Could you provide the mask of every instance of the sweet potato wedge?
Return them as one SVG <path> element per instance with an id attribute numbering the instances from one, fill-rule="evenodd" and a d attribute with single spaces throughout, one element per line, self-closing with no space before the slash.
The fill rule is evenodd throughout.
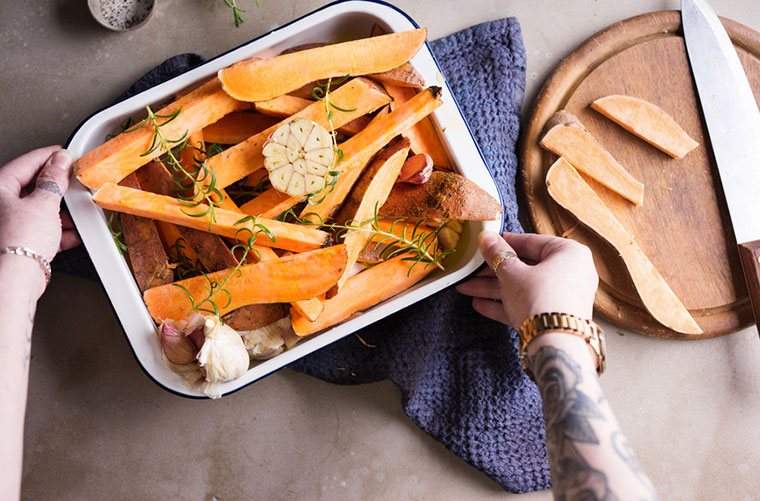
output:
<path id="1" fill-rule="evenodd" d="M 108 182 L 117 183 L 131 173 L 164 153 L 159 147 L 149 155 L 144 153 L 151 148 L 154 131 L 150 124 L 145 124 L 120 134 L 83 155 L 75 164 L 75 174 L 81 183 L 93 190 Z M 162 133 L 168 138 L 179 138 L 186 133 L 193 133 L 218 120 L 229 113 L 250 107 L 250 105 L 234 100 L 222 90 L 220 81 L 215 78 L 156 112 L 160 115 L 167 116 L 179 111 L 179 115 L 169 123 L 162 126 Z"/>
<path id="2" fill-rule="evenodd" d="M 400 66 L 386 72 L 371 74 L 367 76 L 382 83 L 402 87 L 406 87 L 421 90 L 424 86 L 425 82 L 422 76 L 414 67 L 411 63 L 407 62 Z"/>
<path id="3" fill-rule="evenodd" d="M 630 174 L 575 118 L 573 124 L 558 124 L 551 127 L 541 140 L 541 146 L 566 160 L 581 172 L 632 203 L 638 206 L 643 204 L 644 194 L 644 185 Z M 574 118 L 568 112 L 563 112 L 563 116 Z"/>
<path id="4" fill-rule="evenodd" d="M 387 71 L 397 67 L 410 60 L 424 43 L 427 34 L 425 29 L 412 30 L 299 51 L 262 60 L 245 61 L 219 71 L 218 75 L 225 91 L 232 97 L 241 101 L 255 102 L 269 99 L 286 94 L 310 82 L 348 75 L 357 76 Z"/>
<path id="5" fill-rule="evenodd" d="M 169 259 L 165 250 L 156 225 L 153 220 L 121 213 L 121 229 L 127 249 L 127 254 L 134 277 L 141 291 L 173 281 L 173 272 L 169 264 Z M 122 180 L 122 185 L 140 189 L 138 178 L 133 174 Z"/>
<path id="6" fill-rule="evenodd" d="M 459 174 L 434 170 L 428 182 L 421 185 L 398 183 L 393 189 L 386 202 L 380 209 L 380 215 L 385 218 L 451 219 L 481 221 L 498 219 L 502 210 L 500 202 L 471 181 Z"/>
<path id="7" fill-rule="evenodd" d="M 297 311 L 304 316 L 310 321 L 316 321 L 319 316 L 324 309 L 325 294 L 321 295 L 321 296 L 305 300 L 293 302 L 292 305 L 293 309 Z"/>
<path id="8" fill-rule="evenodd" d="M 454 170 L 454 165 L 435 128 L 432 122 L 429 118 L 424 118 L 402 133 L 410 139 L 411 145 L 411 150 L 416 154 L 424 153 L 430 156 L 435 166 L 443 170 Z M 392 108 L 399 106 L 415 96 L 418 93 L 416 89 L 386 83 L 384 86 L 389 95 L 393 98 Z"/>
<path id="9" fill-rule="evenodd" d="M 248 111 L 245 111 L 232 113 L 222 118 L 218 121 L 205 127 L 203 132 L 206 142 L 227 145 L 231 145 L 239 143 L 256 134 L 271 127 L 280 121 L 271 116 Z"/>
<path id="10" fill-rule="evenodd" d="M 205 204 L 191 209 L 175 198 L 155 194 L 120 186 L 107 182 L 93 195 L 93 202 L 106 209 L 164 221 L 208 232 L 228 238 L 247 241 L 250 234 L 245 230 L 251 228 L 251 221 L 240 222 L 242 214 L 224 209 L 215 209 L 216 222 L 211 221 L 208 215 L 200 217 L 191 215 L 204 212 L 207 208 Z M 264 218 L 257 218 L 256 223 L 264 225 L 274 236 L 274 241 L 260 232 L 256 241 L 257 245 L 301 252 L 318 248 L 327 243 L 329 235 L 325 232 L 301 225 L 291 224 Z"/>
<path id="11" fill-rule="evenodd" d="M 270 188 L 265 191 L 240 207 L 241 211 L 246 214 L 268 218 L 275 218 L 292 207 L 303 201 L 303 197 L 292 197 L 273 188 Z"/>
<path id="12" fill-rule="evenodd" d="M 244 306 L 224 315 L 223 319 L 226 324 L 237 331 L 251 331 L 271 324 L 287 316 L 288 314 L 288 308 L 286 304 L 276 303 L 270 304 L 255 304 Z"/>
<path id="13" fill-rule="evenodd" d="M 327 115 L 323 102 L 314 102 L 296 114 L 228 149 L 208 159 L 207 164 L 215 173 L 218 187 L 225 188 L 236 181 L 263 167 L 263 160 L 262 149 L 264 144 L 277 127 L 296 118 L 304 118 L 312 120 L 328 128 Z M 331 102 L 348 111 L 333 110 L 333 125 L 338 128 L 355 119 L 373 111 L 389 103 L 390 99 L 386 93 L 376 87 L 374 83 L 366 79 L 357 78 L 350 81 L 331 93 Z"/>
<path id="14" fill-rule="evenodd" d="M 300 217 L 314 217 L 320 220 L 326 220 L 332 217 L 337 209 L 343 202 L 370 159 L 393 138 L 427 116 L 441 104 L 440 88 L 431 87 L 423 91 L 388 114 L 377 116 L 363 131 L 339 145 L 343 152 L 343 158 L 335 165 L 335 170 L 339 172 L 337 182 L 318 204 L 305 206 Z"/>
<path id="15" fill-rule="evenodd" d="M 381 161 L 366 189 L 358 208 L 352 217 L 353 221 L 352 226 L 358 226 L 358 228 L 349 230 L 345 235 L 344 242 L 346 246 L 347 256 L 346 270 L 351 269 L 356 262 L 360 253 L 372 237 L 370 220 L 374 217 L 376 210 L 384 204 L 395 183 L 409 151 L 408 146 L 397 151 L 388 158 Z M 339 291 L 345 283 L 348 277 L 345 272 L 337 283 Z"/>
<path id="16" fill-rule="evenodd" d="M 666 112 L 658 106 L 639 98 L 622 95 L 611 95 L 596 100 L 591 104 L 592 108 L 620 126 L 675 159 L 681 159 L 694 149 L 699 146 L 698 142 L 691 138 L 685 130 Z"/>
<path id="17" fill-rule="evenodd" d="M 177 320 L 184 318 L 194 310 L 187 294 L 188 292 L 197 304 L 209 295 L 209 281 L 220 283 L 226 280 L 224 287 L 228 294 L 220 290 L 211 297 L 218 307 L 220 315 L 224 315 L 245 305 L 290 302 L 310 298 L 325 292 L 335 284 L 345 267 L 346 252 L 343 244 L 331 247 L 292 255 L 268 261 L 242 266 L 237 272 L 230 274 L 232 270 L 225 270 L 198 277 L 188 279 L 147 290 L 144 294 L 144 299 L 150 313 L 156 322 L 160 322 L 168 319 Z"/>
<path id="18" fill-rule="evenodd" d="M 284 95 L 273 99 L 256 103 L 256 110 L 263 114 L 269 115 L 272 117 L 288 117 L 300 112 L 315 102 L 315 101 L 292 95 Z M 365 115 L 357 118 L 337 128 L 337 130 L 348 135 L 353 135 L 364 129 L 370 123 L 370 118 Z"/>
<path id="19" fill-rule="evenodd" d="M 344 224 L 353 220 L 366 191 L 375 175 L 385 162 L 399 151 L 404 150 L 408 151 L 411 145 L 407 137 L 397 136 L 377 153 L 369 165 L 364 170 L 352 189 L 350 193 L 334 217 L 335 221 L 340 224 Z"/>
<path id="20" fill-rule="evenodd" d="M 634 238 L 571 164 L 561 157 L 548 171 L 546 181 L 549 194 L 558 204 L 569 211 L 583 223 L 610 243 L 620 254 L 625 263 L 643 304 L 656 320 L 675 331 L 687 334 L 701 334 L 702 331 L 689 312 L 639 246 Z"/>
<path id="21" fill-rule="evenodd" d="M 365 310 L 389 298 L 394 296 L 416 284 L 436 268 L 435 266 L 421 263 L 414 266 L 401 255 L 367 269 L 348 279 L 337 294 L 324 302 L 324 308 L 317 320 L 313 322 L 296 310 L 291 308 L 291 315 L 293 328 L 296 334 L 303 337 L 313 334 L 340 323 L 350 318 L 354 314 Z"/>

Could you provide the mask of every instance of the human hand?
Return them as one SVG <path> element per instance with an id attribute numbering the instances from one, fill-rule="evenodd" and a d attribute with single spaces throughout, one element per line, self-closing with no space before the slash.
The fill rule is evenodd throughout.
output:
<path id="1" fill-rule="evenodd" d="M 560 312 L 591 320 L 598 279 L 591 253 L 587 247 L 572 240 L 546 235 L 505 233 L 503 237 L 493 232 L 482 232 L 480 240 L 480 251 L 489 266 L 473 278 L 457 286 L 458 292 L 473 297 L 473 307 L 480 315 L 517 328 L 528 318 L 539 313 Z M 498 261 L 498 256 L 505 256 L 495 272 L 491 267 Z"/>
<path id="2" fill-rule="evenodd" d="M 69 217 L 64 217 L 63 225 L 60 213 L 61 198 L 68 188 L 72 161 L 68 153 L 59 146 L 51 146 L 29 152 L 0 167 L 0 248 L 12 246 L 27 247 L 51 261 L 58 251 L 74 247 L 80 243 Z"/>

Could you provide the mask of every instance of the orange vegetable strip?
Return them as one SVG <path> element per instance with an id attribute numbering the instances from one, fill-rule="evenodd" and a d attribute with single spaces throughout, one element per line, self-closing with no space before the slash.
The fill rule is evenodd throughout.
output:
<path id="1" fill-rule="evenodd" d="M 208 207 L 202 204 L 196 207 L 189 207 L 177 199 L 170 197 L 119 186 L 112 183 L 107 183 L 93 195 L 93 202 L 106 209 L 156 219 L 246 242 L 250 234 L 242 230 L 250 227 L 250 223 L 237 223 L 242 218 L 240 213 L 222 209 L 215 209 L 216 222 L 212 222 L 208 215 L 197 217 L 188 214 L 203 213 Z M 329 235 L 325 232 L 301 225 L 292 224 L 264 218 L 257 218 L 256 223 L 264 225 L 276 238 L 272 240 L 263 234 L 258 234 L 256 245 L 279 248 L 299 252 L 318 248 L 327 242 Z"/>
<path id="2" fill-rule="evenodd" d="M 318 297 L 294 302 L 292 304 L 293 309 L 297 311 L 304 316 L 310 321 L 316 321 L 324 309 L 324 305 L 325 295 L 323 294 Z"/>
<path id="3" fill-rule="evenodd" d="M 145 124 L 122 133 L 83 155 L 75 164 L 75 173 L 80 182 L 91 189 L 96 189 L 108 182 L 117 183 L 131 173 L 164 153 L 160 148 L 147 155 L 143 155 L 151 146 L 154 134 L 154 130 L 151 124 Z M 169 139 L 178 139 L 186 133 L 192 133 L 234 111 L 240 110 L 250 106 L 235 100 L 223 91 L 220 82 L 215 78 L 156 112 L 160 115 L 167 116 L 179 110 L 179 114 L 175 119 L 161 127 L 162 134 Z"/>
<path id="4" fill-rule="evenodd" d="M 273 188 L 269 188 L 258 196 L 247 202 L 240 207 L 241 211 L 246 214 L 268 218 L 275 218 L 290 208 L 302 201 L 305 197 L 292 197 Z"/>
<path id="5" fill-rule="evenodd" d="M 395 68 L 410 60 L 424 44 L 427 33 L 424 28 L 402 32 L 319 47 L 280 55 L 269 59 L 244 61 L 219 71 L 218 75 L 226 92 L 235 99 L 252 102 L 262 101 L 289 93 L 310 82 L 348 75 L 356 76 L 387 71 Z"/>
<path id="6" fill-rule="evenodd" d="M 335 185 L 324 197 L 320 203 L 305 207 L 300 217 L 311 217 L 316 216 L 316 220 L 326 220 L 333 216 L 334 212 L 343 202 L 370 159 L 384 146 L 403 131 L 408 129 L 420 120 L 428 115 L 441 104 L 440 88 L 432 87 L 421 92 L 389 113 L 377 116 L 362 132 L 354 136 L 340 145 L 343 152 L 343 159 L 334 167 L 340 174 Z"/>
<path id="7" fill-rule="evenodd" d="M 307 317 L 298 312 L 295 308 L 291 309 L 292 326 L 296 334 L 300 336 L 307 336 L 343 322 L 356 313 L 363 311 L 385 300 L 394 296 L 416 284 L 436 268 L 434 265 L 419 263 L 413 266 L 412 262 L 403 260 L 410 257 L 401 255 L 367 269 L 348 279 L 337 294 L 324 302 L 324 309 L 315 322 L 311 322 Z"/>
<path id="8" fill-rule="evenodd" d="M 315 101 L 292 95 L 284 95 L 273 99 L 256 103 L 255 106 L 258 112 L 276 117 L 286 117 L 294 115 L 315 102 Z M 339 131 L 348 134 L 353 135 L 364 129 L 370 123 L 370 118 L 366 115 L 357 118 L 349 122 L 338 128 Z"/>
<path id="9" fill-rule="evenodd" d="M 412 151 L 416 154 L 424 153 L 431 157 L 435 166 L 447 170 L 454 170 L 454 164 L 435 129 L 435 126 L 429 118 L 425 118 L 404 132 L 404 135 L 408 137 L 412 146 Z M 403 87 L 386 83 L 384 85 L 386 90 L 393 99 L 392 107 L 395 107 L 407 101 L 416 95 L 417 91 L 412 88 Z"/>
<path id="10" fill-rule="evenodd" d="M 329 127 L 324 103 L 320 101 L 311 104 L 298 113 L 230 148 L 208 159 L 207 166 L 215 171 L 218 188 L 224 188 L 264 166 L 262 149 L 265 142 L 278 127 L 296 118 L 306 118 L 314 121 L 325 127 Z M 351 111 L 332 110 L 334 127 L 339 127 L 361 116 L 371 112 L 389 103 L 391 98 L 368 79 L 357 78 L 348 82 L 331 93 L 331 102 L 343 109 Z"/>
<path id="11" fill-rule="evenodd" d="M 231 113 L 218 121 L 205 127 L 203 133 L 206 141 L 210 143 L 215 143 L 227 145 L 239 143 L 256 134 L 270 127 L 279 121 L 274 118 L 260 113 L 245 111 Z"/>
<path id="12" fill-rule="evenodd" d="M 198 303 L 209 294 L 210 281 L 220 283 L 226 280 L 224 287 L 228 294 L 220 290 L 210 298 L 218 305 L 220 316 L 246 305 L 290 302 L 315 296 L 324 292 L 334 285 L 344 268 L 346 253 L 343 244 L 331 247 L 297 254 L 255 264 L 242 265 L 238 270 L 233 272 L 234 268 L 211 273 L 206 276 L 195 277 L 147 290 L 144 294 L 144 300 L 152 317 L 158 322 L 168 319 L 177 320 L 184 318 L 193 311 L 187 291 Z"/>

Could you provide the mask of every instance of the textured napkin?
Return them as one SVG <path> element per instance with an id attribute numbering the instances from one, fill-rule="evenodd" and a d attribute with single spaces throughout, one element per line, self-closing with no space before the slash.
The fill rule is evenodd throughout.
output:
<path id="1" fill-rule="evenodd" d="M 514 331 L 478 315 L 472 310 L 470 300 L 450 288 L 359 331 L 365 345 L 355 336 L 350 336 L 292 364 L 292 368 L 332 383 L 359 384 L 388 379 L 400 388 L 404 410 L 411 420 L 454 453 L 495 480 L 507 491 L 522 492 L 548 488 L 549 480 L 540 396 L 534 386 L 519 367 Z M 431 47 L 484 156 L 504 203 L 505 229 L 519 232 L 515 186 L 517 166 L 515 148 L 519 133 L 520 110 L 524 92 L 526 58 L 519 22 L 511 18 L 484 23 L 432 42 Z M 172 58 L 147 74 L 128 90 L 126 97 L 145 90 L 202 62 L 199 56 L 186 54 Z M 57 269 L 96 277 L 85 253 L 80 250 L 64 254 L 56 260 Z"/>

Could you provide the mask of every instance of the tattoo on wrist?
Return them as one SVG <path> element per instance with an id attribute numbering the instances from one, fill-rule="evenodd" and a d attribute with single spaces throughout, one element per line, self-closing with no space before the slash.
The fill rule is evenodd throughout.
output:
<path id="1" fill-rule="evenodd" d="M 626 437 L 619 431 L 619 430 L 615 430 L 611 436 L 611 442 L 615 452 L 631 471 L 651 496 L 652 497 L 647 499 L 656 499 L 656 495 L 654 486 L 644 471 Z"/>
<path id="2" fill-rule="evenodd" d="M 583 456 L 578 448 L 578 444 L 600 445 L 600 441 L 592 425 L 592 420 L 607 421 L 596 400 L 579 388 L 582 378 L 582 369 L 566 352 L 550 346 L 542 346 L 533 357 L 533 370 L 543 398 L 548 448 L 552 457 L 551 462 L 553 490 L 557 500 L 617 501 L 617 496 L 611 491 L 606 473 L 593 467 Z"/>

